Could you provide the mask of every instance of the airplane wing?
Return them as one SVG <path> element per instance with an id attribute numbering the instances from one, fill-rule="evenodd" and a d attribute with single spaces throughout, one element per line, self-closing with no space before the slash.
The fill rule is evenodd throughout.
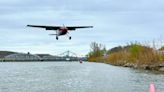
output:
<path id="1" fill-rule="evenodd" d="M 81 28 L 93 28 L 93 26 L 68 26 L 67 29 L 70 30 L 75 30 Z"/>
<path id="2" fill-rule="evenodd" d="M 29 27 L 34 27 L 41 28 L 45 28 L 47 30 L 56 30 L 60 29 L 60 26 L 48 26 L 36 25 L 26 25 Z"/>

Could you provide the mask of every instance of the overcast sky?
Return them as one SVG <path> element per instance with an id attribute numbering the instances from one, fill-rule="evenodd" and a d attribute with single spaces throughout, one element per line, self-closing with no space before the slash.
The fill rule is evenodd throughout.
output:
<path id="1" fill-rule="evenodd" d="M 106 45 L 107 49 L 120 45 L 124 45 L 132 41 L 138 41 L 143 42 L 148 41 L 152 41 L 155 39 L 159 39 L 163 40 L 164 32 L 164 0 L 34 0 L 0 0 L 0 50 L 7 50 L 21 52 L 30 52 L 34 54 L 39 53 L 49 53 L 53 55 L 61 53 L 67 50 L 77 53 L 79 55 L 84 55 L 88 53 L 90 49 L 90 43 L 95 41 L 102 44 Z M 59 37 L 58 42 L 54 36 L 48 36 L 54 31 L 45 31 L 44 29 L 34 28 L 30 28 L 26 27 L 27 24 L 48 25 L 61 25 L 65 24 L 67 26 L 94 26 L 94 29 L 80 29 L 70 33 L 73 39 L 69 41 L 67 36 Z"/>

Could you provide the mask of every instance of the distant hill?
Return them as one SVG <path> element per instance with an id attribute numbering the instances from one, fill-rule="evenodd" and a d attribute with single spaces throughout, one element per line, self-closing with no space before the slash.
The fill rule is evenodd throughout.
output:
<path id="1" fill-rule="evenodd" d="M 18 52 L 6 51 L 0 51 L 0 58 L 3 58 L 8 55 L 17 53 Z"/>

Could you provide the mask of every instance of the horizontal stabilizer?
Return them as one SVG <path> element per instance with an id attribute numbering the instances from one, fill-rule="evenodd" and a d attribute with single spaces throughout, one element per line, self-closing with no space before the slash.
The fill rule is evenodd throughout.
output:
<path id="1" fill-rule="evenodd" d="M 51 35 L 58 35 L 56 34 L 48 34 Z"/>

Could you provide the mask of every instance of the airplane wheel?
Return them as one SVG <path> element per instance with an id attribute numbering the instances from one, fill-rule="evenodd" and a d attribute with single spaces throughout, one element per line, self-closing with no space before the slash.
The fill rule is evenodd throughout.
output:
<path id="1" fill-rule="evenodd" d="M 71 40 L 71 37 L 69 37 L 69 40 Z"/>
<path id="2" fill-rule="evenodd" d="M 58 37 L 56 37 L 56 40 L 58 40 Z"/>

